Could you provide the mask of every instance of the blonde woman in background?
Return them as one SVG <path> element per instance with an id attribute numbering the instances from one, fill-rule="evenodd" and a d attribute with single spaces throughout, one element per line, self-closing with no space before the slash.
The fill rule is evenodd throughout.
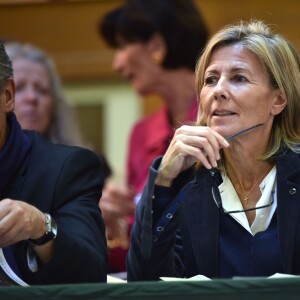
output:
<path id="1" fill-rule="evenodd" d="M 56 71 L 54 63 L 50 57 L 42 50 L 30 44 L 24 44 L 17 42 L 6 42 L 5 48 L 13 64 L 16 89 L 16 101 L 14 111 L 23 129 L 27 129 L 36 130 L 53 142 L 58 143 L 72 145 L 82 145 L 83 143 L 78 126 L 74 118 L 74 112 L 63 94 L 59 77 Z"/>
<path id="2" fill-rule="evenodd" d="M 61 144 L 81 146 L 86 146 L 83 140 L 76 118 L 74 109 L 68 102 L 63 92 L 59 75 L 56 70 L 55 64 L 51 57 L 43 50 L 29 43 L 22 43 L 15 41 L 9 41 L 5 43 L 5 48 L 13 64 L 14 74 L 14 78 L 16 90 L 14 111 L 20 124 L 23 129 L 36 130 L 52 142 Z M 103 164 L 106 178 L 111 174 L 111 170 L 105 158 L 102 154 L 97 153 Z"/>

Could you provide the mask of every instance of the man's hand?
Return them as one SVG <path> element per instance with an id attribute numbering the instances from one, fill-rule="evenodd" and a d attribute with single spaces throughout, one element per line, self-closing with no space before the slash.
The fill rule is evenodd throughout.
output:
<path id="1" fill-rule="evenodd" d="M 26 240 L 30 238 L 35 239 L 39 238 L 45 234 L 45 218 L 44 214 L 35 207 L 22 201 L 9 199 L 7 198 L 0 201 L 0 247 L 4 247 L 13 244 L 22 240 Z"/>

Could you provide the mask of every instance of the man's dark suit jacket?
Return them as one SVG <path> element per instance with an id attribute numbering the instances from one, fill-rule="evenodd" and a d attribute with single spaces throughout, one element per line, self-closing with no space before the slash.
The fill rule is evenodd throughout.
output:
<path id="1" fill-rule="evenodd" d="M 131 241 L 129 253 L 127 257 L 127 266 L 128 280 L 156 280 L 161 276 L 184 277 L 190 277 L 200 274 L 213 278 L 218 277 L 218 244 L 220 211 L 217 207 L 212 197 L 212 181 L 210 173 L 204 167 L 196 172 L 194 178 L 188 180 L 194 174 L 188 170 L 178 177 L 173 185 L 173 189 L 185 191 L 185 196 L 177 212 L 165 228 L 157 241 L 152 242 L 152 231 L 153 201 L 160 201 L 157 198 L 153 199 L 156 178 L 160 160 L 156 160 L 150 169 L 149 177 L 140 201 L 137 206 L 135 223 L 131 235 Z M 280 253 L 283 273 L 300 275 L 300 156 L 286 149 L 276 159 L 277 173 L 276 177 L 277 187 L 277 207 L 276 211 Z M 161 210 L 161 215 L 165 214 Z"/>
<path id="2" fill-rule="evenodd" d="M 27 258 L 28 241 L 22 241 L 13 245 L 13 249 L 23 280 L 29 284 L 50 284 L 92 282 L 106 281 L 106 270 L 107 266 L 105 230 L 98 205 L 103 185 L 103 171 L 98 157 L 92 152 L 83 148 L 52 144 L 35 132 L 26 131 L 32 141 L 31 150 L 12 186 L 2 195 L 2 199 L 7 198 L 24 201 L 36 207 L 44 213 L 49 213 L 56 221 L 58 228 L 58 232 L 55 244 L 55 251 L 51 262 L 45 265 L 40 265 L 38 271 L 34 273 L 29 270 Z"/>

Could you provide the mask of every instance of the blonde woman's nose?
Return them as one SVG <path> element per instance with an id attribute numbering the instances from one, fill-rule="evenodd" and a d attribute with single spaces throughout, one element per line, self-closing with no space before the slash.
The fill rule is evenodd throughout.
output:
<path id="1" fill-rule="evenodd" d="M 225 78 L 221 77 L 218 81 L 214 87 L 214 96 L 215 100 L 223 100 L 228 99 L 229 95 L 228 87 L 229 89 L 228 83 Z"/>

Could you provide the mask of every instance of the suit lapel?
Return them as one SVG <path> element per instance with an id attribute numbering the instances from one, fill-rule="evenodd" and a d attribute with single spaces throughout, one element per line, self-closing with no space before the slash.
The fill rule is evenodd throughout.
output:
<path id="1" fill-rule="evenodd" d="M 16 200 L 20 200 L 21 198 L 21 193 L 24 181 L 25 180 L 25 176 L 29 161 L 29 155 L 27 155 L 13 183 L 3 194 L 2 198 L 8 198 Z"/>
<path id="2" fill-rule="evenodd" d="M 300 208 L 300 177 L 299 158 L 295 155 L 291 155 L 287 156 L 279 157 L 277 164 L 277 185 L 278 189 L 277 196 L 277 201 L 278 230 L 280 249 L 282 257 L 283 271 L 286 273 L 291 273 L 293 264 L 294 248 L 296 235 L 296 231 L 298 227 Z"/>

